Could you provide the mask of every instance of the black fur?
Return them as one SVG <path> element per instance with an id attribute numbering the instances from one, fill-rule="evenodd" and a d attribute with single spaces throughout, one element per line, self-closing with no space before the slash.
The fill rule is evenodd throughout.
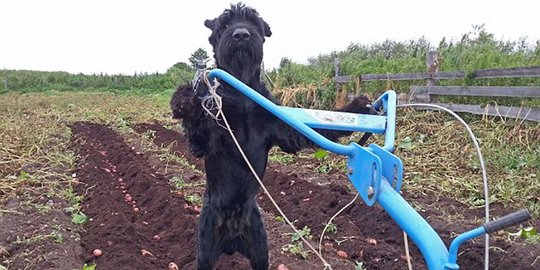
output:
<path id="1" fill-rule="evenodd" d="M 269 269 L 267 237 L 256 200 L 256 196 L 259 191 L 259 185 L 234 144 L 228 132 L 213 119 L 205 113 L 201 105 L 201 99 L 208 95 L 208 87 L 203 83 L 199 83 L 195 92 L 190 84 L 179 87 L 172 97 L 171 107 L 174 118 L 182 119 L 182 123 L 190 144 L 191 152 L 198 157 L 204 157 L 206 174 L 206 189 L 199 223 L 198 240 L 197 269 L 210 269 L 222 253 L 232 254 L 236 251 L 244 255 L 249 259 L 253 269 Z M 278 102 L 260 80 L 260 67 L 263 55 L 263 45 L 265 38 L 271 35 L 270 27 L 255 10 L 242 4 L 233 5 L 217 18 L 205 21 L 205 25 L 213 31 L 209 39 L 213 47 L 215 61 L 218 67 L 230 73 L 273 102 Z M 312 142 L 289 126 L 222 81 L 217 91 L 223 101 L 223 111 L 235 135 L 261 180 L 266 168 L 268 153 L 272 146 L 278 146 L 285 152 L 294 153 L 304 148 L 315 146 Z M 358 97 L 345 107 L 344 111 L 363 113 L 369 113 L 368 98 Z M 233 36 L 234 30 L 245 27 L 249 32 L 249 40 L 235 40 Z M 350 133 L 344 132 L 318 130 L 326 137 L 333 140 Z"/>

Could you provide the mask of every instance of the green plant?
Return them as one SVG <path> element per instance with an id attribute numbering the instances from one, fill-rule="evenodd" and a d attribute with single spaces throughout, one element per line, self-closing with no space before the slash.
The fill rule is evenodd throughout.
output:
<path id="1" fill-rule="evenodd" d="M 97 265 L 95 264 L 90 265 L 85 263 L 82 268 L 82 270 L 95 270 Z"/>
<path id="2" fill-rule="evenodd" d="M 294 157 L 290 154 L 282 153 L 274 153 L 270 155 L 269 156 L 269 160 L 272 161 L 277 162 L 281 164 L 289 164 L 293 162 L 294 161 Z"/>
<path id="3" fill-rule="evenodd" d="M 291 241 L 294 242 L 295 242 L 301 239 L 301 237 L 303 237 L 307 239 L 312 239 L 311 230 L 309 227 L 305 226 L 304 225 L 303 229 L 298 231 L 298 233 L 296 232 L 291 234 Z"/>
<path id="4" fill-rule="evenodd" d="M 85 223 L 88 219 L 88 218 L 82 211 L 78 211 L 73 213 L 72 214 L 72 221 L 74 224 L 81 225 Z"/>
<path id="5" fill-rule="evenodd" d="M 313 155 L 315 159 L 319 160 L 323 160 L 327 158 L 328 156 L 328 151 L 327 151 L 323 149 L 317 149 L 319 150 L 315 151 Z"/>
<path id="6" fill-rule="evenodd" d="M 173 176 L 170 180 L 171 183 L 178 189 L 183 189 L 186 185 L 186 183 L 183 177 L 181 176 Z"/>
<path id="7" fill-rule="evenodd" d="M 299 243 L 288 244 L 282 247 L 282 251 L 287 252 L 288 252 L 294 255 L 299 256 L 304 259 L 307 259 L 308 255 L 308 252 L 305 250 L 302 242 L 297 242 Z"/>
<path id="8" fill-rule="evenodd" d="M 325 230 L 325 233 L 331 233 L 336 234 L 338 230 L 337 227 L 338 226 L 332 223 L 329 223 Z"/>
<path id="9" fill-rule="evenodd" d="M 62 244 L 64 241 L 63 235 L 58 231 L 53 231 L 52 235 L 52 239 L 53 238 L 55 243 L 57 243 Z"/>
<path id="10" fill-rule="evenodd" d="M 354 264 L 355 270 L 367 270 L 367 268 L 365 267 L 363 262 L 360 262 L 355 260 L 355 266 Z"/>
<path id="11" fill-rule="evenodd" d="M 32 244 L 50 239 L 51 239 L 56 243 L 62 244 L 64 240 L 63 236 L 59 231 L 53 230 L 51 233 L 47 234 L 39 234 L 28 238 L 17 236 L 15 241 L 13 242 L 16 244 L 24 244 L 22 245 Z"/>
<path id="12" fill-rule="evenodd" d="M 294 255 L 298 255 L 304 259 L 306 259 L 308 255 L 308 253 L 304 248 L 303 242 L 301 241 L 300 241 L 302 236 L 306 239 L 312 239 L 311 231 L 309 227 L 305 226 L 304 227 L 303 229 L 291 234 L 291 244 L 288 244 L 282 247 L 282 250 L 290 253 Z"/>
<path id="13" fill-rule="evenodd" d="M 510 235 L 516 237 L 520 238 L 524 238 L 527 242 L 532 243 L 539 243 L 540 241 L 540 235 L 538 235 L 538 232 L 536 228 L 532 227 L 527 227 L 529 228 L 523 228 L 518 231 L 519 232 L 514 233 L 510 233 Z"/>
<path id="14" fill-rule="evenodd" d="M 202 202 L 202 200 L 200 196 L 196 195 L 186 195 L 185 198 L 185 200 L 193 204 L 201 204 Z"/>

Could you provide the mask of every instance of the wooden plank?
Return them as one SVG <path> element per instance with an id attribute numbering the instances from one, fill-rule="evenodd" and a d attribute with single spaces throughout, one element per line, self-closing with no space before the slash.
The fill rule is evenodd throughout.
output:
<path id="1" fill-rule="evenodd" d="M 402 80 L 430 80 L 453 79 L 465 78 L 467 72 L 463 71 L 451 71 L 449 72 L 438 72 L 430 74 L 429 72 L 411 73 L 381 74 L 365 74 L 361 75 L 361 81 L 378 81 L 393 80 L 397 81 Z M 540 77 L 540 66 L 531 66 L 527 67 L 504 68 L 498 69 L 487 69 L 477 70 L 472 73 L 472 78 L 478 79 L 495 78 L 531 77 Z M 338 83 L 345 83 L 353 81 L 354 76 L 346 75 L 337 76 L 333 79 Z"/>
<path id="2" fill-rule="evenodd" d="M 485 107 L 482 107 L 479 105 L 455 104 L 439 103 L 433 103 L 433 104 L 441 106 L 451 110 L 455 112 L 461 112 L 474 114 L 478 115 L 482 115 L 499 116 L 505 118 L 524 119 L 537 122 L 540 122 L 540 108 L 519 107 L 497 106 L 489 105 Z M 430 107 L 421 107 L 418 109 L 429 110 L 438 110 Z"/>
<path id="3" fill-rule="evenodd" d="M 384 80 L 382 81 L 389 80 L 423 80 L 431 77 L 430 76 L 429 73 L 401 73 L 399 74 L 365 74 L 361 75 L 361 80 L 364 81 L 377 81 Z"/>
<path id="4" fill-rule="evenodd" d="M 338 76 L 334 77 L 334 81 L 337 83 L 344 83 L 351 82 L 352 80 L 352 76 L 348 75 L 340 75 L 342 76 Z"/>
<path id="5" fill-rule="evenodd" d="M 501 68 L 493 69 L 487 69 L 477 70 L 473 72 L 472 76 L 477 79 L 484 78 L 502 78 L 525 77 L 540 77 L 540 66 L 529 66 L 527 67 Z"/>
<path id="6" fill-rule="evenodd" d="M 453 71 L 451 72 L 441 72 L 433 74 L 430 74 L 426 72 L 418 73 L 409 73 L 387 74 L 365 74 L 361 75 L 361 81 L 380 81 L 393 80 L 397 81 L 402 80 L 422 80 L 433 79 L 437 80 L 442 79 L 457 79 L 465 77 L 465 71 Z M 334 77 L 335 82 L 340 83 L 345 83 L 353 81 L 354 76 L 346 75 Z"/>
<path id="7" fill-rule="evenodd" d="M 451 71 L 449 72 L 440 72 L 431 76 L 435 79 L 456 79 L 465 78 L 465 71 Z"/>
<path id="8" fill-rule="evenodd" d="M 462 96 L 476 96 L 499 97 L 525 97 L 540 98 L 540 87 L 533 87 L 511 86 L 434 86 L 430 87 L 424 86 L 418 86 L 415 91 L 421 93 L 425 91 L 430 95 L 439 95 Z"/>

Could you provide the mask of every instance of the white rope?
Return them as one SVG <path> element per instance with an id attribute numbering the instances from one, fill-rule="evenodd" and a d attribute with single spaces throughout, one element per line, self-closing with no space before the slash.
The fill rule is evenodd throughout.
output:
<path id="1" fill-rule="evenodd" d="M 403 233 L 404 241 L 406 257 L 407 262 L 408 270 L 412 270 L 412 264 L 409 249 L 408 237 L 406 232 L 404 230 Z"/>
<path id="2" fill-rule="evenodd" d="M 303 236 L 299 231 L 287 217 L 275 201 L 255 171 L 236 138 L 222 110 L 222 102 L 221 97 L 215 92 L 219 84 L 216 79 L 213 86 L 208 79 L 208 71 L 204 73 L 203 78 L 205 83 L 209 88 L 210 95 L 203 99 L 202 104 L 206 112 L 211 115 L 213 119 L 219 120 L 219 116 L 221 116 L 229 133 L 239 151 L 249 168 L 261 187 L 272 203 L 286 222 L 308 247 L 317 255 L 324 265 L 324 269 L 328 269 L 332 270 L 331 266 L 322 256 Z M 217 109 L 216 113 L 211 112 Z M 208 108 L 204 106 L 209 106 Z"/>
<path id="3" fill-rule="evenodd" d="M 347 205 L 346 205 L 341 209 L 333 216 L 330 219 L 327 223 L 322 232 L 319 241 L 319 247 L 318 245 L 319 253 L 323 254 L 321 252 L 321 250 L 322 243 L 324 236 L 325 232 L 328 227 L 336 217 L 340 215 L 344 210 L 354 203 L 354 202 L 358 197 L 359 196 L 357 192 L 355 196 Z"/>
<path id="4" fill-rule="evenodd" d="M 407 107 L 424 107 L 433 108 L 444 111 L 450 114 L 458 120 L 466 129 L 469 135 L 472 140 L 477 153 L 482 171 L 483 184 L 484 188 L 485 210 L 485 221 L 487 224 L 490 220 L 489 215 L 489 193 L 488 184 L 487 173 L 482 153 L 476 137 L 467 123 L 458 115 L 452 111 L 444 107 L 437 105 L 433 104 L 411 103 L 409 104 L 401 104 L 397 106 L 398 108 Z M 485 234 L 485 259 L 484 269 L 487 270 L 489 269 L 489 235 Z"/>

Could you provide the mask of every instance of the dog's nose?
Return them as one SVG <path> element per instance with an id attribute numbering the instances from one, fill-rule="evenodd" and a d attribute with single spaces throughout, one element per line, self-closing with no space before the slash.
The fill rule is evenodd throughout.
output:
<path id="1" fill-rule="evenodd" d="M 245 28 L 237 28 L 239 29 L 235 29 L 232 35 L 234 40 L 238 41 L 243 40 L 249 40 L 250 36 L 250 35 L 249 31 Z"/>

